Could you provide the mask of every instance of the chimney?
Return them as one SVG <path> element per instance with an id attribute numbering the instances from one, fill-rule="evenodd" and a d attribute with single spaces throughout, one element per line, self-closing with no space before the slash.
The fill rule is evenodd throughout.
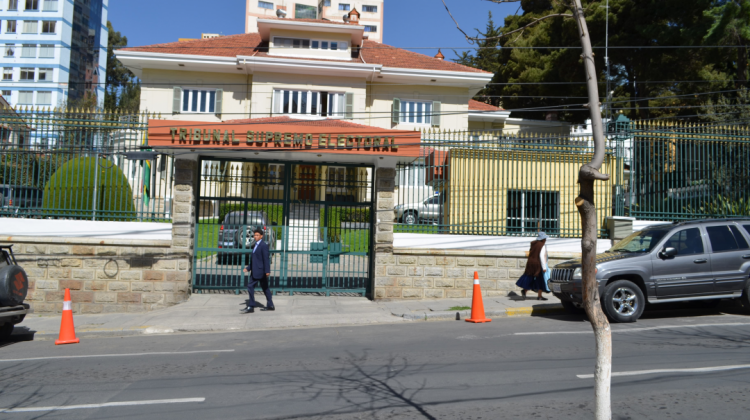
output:
<path id="1" fill-rule="evenodd" d="M 287 16 L 286 7 L 287 6 L 277 6 L 276 14 L 278 18 L 284 18 Z"/>
<path id="2" fill-rule="evenodd" d="M 348 15 L 349 21 L 348 23 L 355 24 L 355 25 L 359 23 L 360 13 L 356 10 L 355 6 L 349 13 Z"/>
<path id="3" fill-rule="evenodd" d="M 444 56 L 441 52 L 440 48 L 438 52 L 434 57 L 435 58 L 440 60 L 444 60 L 445 57 Z"/>

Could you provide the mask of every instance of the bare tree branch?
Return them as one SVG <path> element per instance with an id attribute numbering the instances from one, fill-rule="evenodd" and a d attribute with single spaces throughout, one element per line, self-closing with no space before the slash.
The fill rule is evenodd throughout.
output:
<path id="1" fill-rule="evenodd" d="M 461 29 L 460 25 L 452 15 L 447 5 L 444 0 L 442 0 L 445 8 L 449 15 L 456 25 L 458 30 L 463 33 L 468 42 L 494 40 L 501 39 L 507 36 L 518 32 L 522 32 L 529 27 L 533 26 L 539 22 L 550 18 L 559 17 L 566 17 L 573 18 L 573 14 L 567 14 L 561 13 L 548 15 L 534 20 L 530 23 L 522 27 L 494 37 L 486 37 L 482 38 L 469 36 L 465 31 Z M 510 2 L 514 2 L 519 0 L 485 0 L 497 3 Z"/>

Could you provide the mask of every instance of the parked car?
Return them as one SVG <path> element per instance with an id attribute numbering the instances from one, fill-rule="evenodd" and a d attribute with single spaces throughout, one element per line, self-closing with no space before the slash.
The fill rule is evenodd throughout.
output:
<path id="1" fill-rule="evenodd" d="M 739 299 L 746 310 L 750 311 L 750 219 L 707 219 L 651 226 L 628 236 L 606 252 L 596 256 L 596 277 L 604 311 L 613 322 L 634 322 L 642 315 L 646 303 L 653 304 L 688 301 L 703 301 L 709 305 L 718 304 L 720 299 Z M 577 259 L 559 264 L 552 269 L 550 283 L 552 291 L 568 311 L 580 311 L 582 299 L 581 260 Z"/>
<path id="2" fill-rule="evenodd" d="M 43 204 L 43 190 L 39 188 L 33 187 L 5 184 L 0 184 L 0 207 L 5 211 L 11 210 L 16 212 L 20 209 L 31 208 L 41 208 Z"/>
<path id="3" fill-rule="evenodd" d="M 439 223 L 442 216 L 443 202 L 441 195 L 436 195 L 421 202 L 397 205 L 395 208 L 397 221 L 406 224 L 413 224 L 429 222 L 435 224 Z"/>
<path id="4" fill-rule="evenodd" d="M 260 228 L 264 231 L 264 235 L 263 239 L 269 246 L 272 251 L 276 248 L 276 232 L 272 227 L 278 225 L 271 221 L 265 212 L 253 211 L 245 212 L 241 211 L 227 213 L 219 229 L 218 240 L 218 248 L 225 249 L 243 249 L 252 250 L 255 244 L 253 233 L 256 229 Z M 219 252 L 217 255 L 217 264 L 229 263 L 234 264 L 242 264 L 242 253 L 225 253 Z"/>
<path id="5" fill-rule="evenodd" d="M 27 294 L 28 286 L 28 279 L 24 270 L 18 266 L 13 254 L 12 246 L 0 246 L 0 339 L 4 339 L 9 337 L 13 331 L 15 325 L 22 322 L 29 310 L 30 305 L 23 303 Z"/>

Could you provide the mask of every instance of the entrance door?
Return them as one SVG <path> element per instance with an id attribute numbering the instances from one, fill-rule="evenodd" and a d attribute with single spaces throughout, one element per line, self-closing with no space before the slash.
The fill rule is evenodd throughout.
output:
<path id="1" fill-rule="evenodd" d="M 309 165 L 298 165 L 298 179 L 299 183 L 298 188 L 298 199 L 301 201 L 312 201 L 316 199 L 316 192 L 317 166 Z"/>
<path id="2" fill-rule="evenodd" d="M 656 288 L 658 298 L 672 298 L 695 295 L 710 294 L 714 292 L 714 287 L 708 253 L 699 227 L 692 227 L 675 232 L 662 246 L 660 251 L 669 247 L 677 249 L 677 256 L 666 258 L 660 256 L 656 253 L 652 262 L 653 271 L 652 278 Z"/>
<path id="3" fill-rule="evenodd" d="M 241 291 L 246 288 L 248 277 L 241 271 L 247 264 L 253 244 L 250 238 L 252 231 L 258 228 L 263 229 L 271 252 L 271 274 L 270 285 L 273 291 L 293 293 L 305 292 L 326 293 L 354 293 L 364 295 L 370 289 L 371 275 L 370 267 L 372 235 L 371 223 L 374 216 L 372 198 L 372 175 L 347 179 L 346 185 L 335 187 L 345 190 L 345 194 L 329 196 L 323 201 L 317 191 L 326 191 L 329 187 L 324 177 L 319 177 L 322 166 L 279 162 L 245 162 L 212 160 L 201 160 L 202 171 L 196 225 L 196 250 L 194 259 L 193 290 L 219 289 Z M 372 174 L 357 167 L 344 165 L 348 171 Z"/>

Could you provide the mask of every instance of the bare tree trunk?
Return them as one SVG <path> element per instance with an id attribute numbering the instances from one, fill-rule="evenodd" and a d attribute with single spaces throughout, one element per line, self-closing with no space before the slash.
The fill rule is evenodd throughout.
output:
<path id="1" fill-rule="evenodd" d="M 595 148 L 592 160 L 580 168 L 579 174 L 580 192 L 575 202 L 581 216 L 582 226 L 582 266 L 583 304 L 594 331 L 597 357 L 594 374 L 595 384 L 595 419 L 600 420 L 611 420 L 611 376 L 612 346 L 610 325 L 601 307 L 596 278 L 596 266 L 595 262 L 597 238 L 597 221 L 594 200 L 594 182 L 597 180 L 606 181 L 610 176 L 599 172 L 603 163 L 606 148 L 600 110 L 597 78 L 591 41 L 580 0 L 570 0 L 574 17 L 577 23 L 583 51 L 583 60 L 586 71 L 589 104 Z"/>

